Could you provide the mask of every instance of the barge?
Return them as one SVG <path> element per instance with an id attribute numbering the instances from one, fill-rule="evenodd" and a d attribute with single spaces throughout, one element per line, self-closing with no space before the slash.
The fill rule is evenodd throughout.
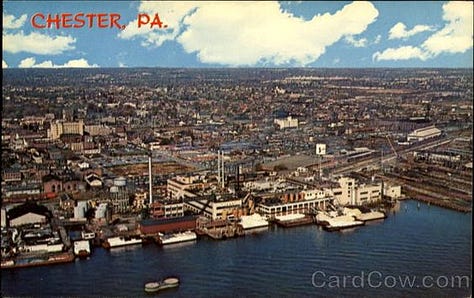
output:
<path id="1" fill-rule="evenodd" d="M 362 213 L 358 215 L 355 217 L 356 219 L 357 220 L 365 222 L 375 220 L 383 219 L 387 217 L 385 213 L 380 211 L 373 211 L 366 213 Z"/>
<path id="2" fill-rule="evenodd" d="M 364 221 L 356 220 L 356 216 L 361 212 L 354 212 L 350 211 L 346 212 L 341 215 L 335 214 L 328 214 L 321 212 L 316 215 L 316 220 L 317 224 L 322 226 L 324 230 L 331 231 L 335 231 L 364 225 L 365 223 Z"/>
<path id="3" fill-rule="evenodd" d="M 23 257 L 19 257 L 11 259 L 1 261 L 1 269 L 6 269 L 21 268 L 41 266 L 72 262 L 76 256 L 71 252 L 61 252 L 63 253 L 49 254 L 42 255 Z"/>
<path id="4" fill-rule="evenodd" d="M 175 288 L 179 286 L 180 280 L 179 282 L 179 278 L 175 277 L 169 277 L 159 281 L 150 282 L 146 283 L 144 287 L 144 291 L 148 293 L 152 293 L 171 288 Z"/>
<path id="5" fill-rule="evenodd" d="M 141 237 L 137 236 L 114 236 L 116 237 L 111 237 L 104 241 L 103 246 L 104 248 L 108 249 L 112 248 L 117 247 L 132 245 L 136 245 L 141 244 L 143 243 L 143 239 Z"/>
<path id="6" fill-rule="evenodd" d="M 285 227 L 292 227 L 311 224 L 314 222 L 312 217 L 304 214 L 287 214 L 289 215 L 275 216 L 275 223 L 280 226 Z"/>
<path id="7" fill-rule="evenodd" d="M 259 214 L 257 213 L 253 213 L 255 214 L 245 216 L 241 216 L 239 225 L 240 224 L 244 230 L 248 230 L 260 228 L 264 228 L 269 226 L 269 224 L 268 220 L 263 217 Z"/>

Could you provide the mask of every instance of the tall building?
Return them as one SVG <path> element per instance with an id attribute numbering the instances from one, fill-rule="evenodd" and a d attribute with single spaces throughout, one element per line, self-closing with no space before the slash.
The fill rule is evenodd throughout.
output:
<path id="1" fill-rule="evenodd" d="M 343 177 L 339 179 L 340 188 L 333 189 L 334 197 L 339 204 L 344 205 L 362 205 L 373 202 L 378 201 L 382 199 L 382 183 L 380 182 L 373 181 L 369 183 L 359 183 L 356 179 L 348 177 Z"/>
<path id="2" fill-rule="evenodd" d="M 58 120 L 54 121 L 56 122 L 51 122 L 50 127 L 47 132 L 48 134 L 48 138 L 52 140 L 55 140 L 60 138 L 62 134 L 74 134 L 83 135 L 84 133 L 84 124 L 83 120 L 79 120 L 76 122 L 61 122 Z"/>

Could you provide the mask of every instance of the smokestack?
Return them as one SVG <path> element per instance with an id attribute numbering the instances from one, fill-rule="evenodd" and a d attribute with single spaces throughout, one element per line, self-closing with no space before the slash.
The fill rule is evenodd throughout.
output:
<path id="1" fill-rule="evenodd" d="M 218 157 L 217 164 L 218 162 L 218 172 L 217 179 L 219 185 L 221 182 L 221 176 L 220 161 L 220 152 L 218 149 L 217 153 Z"/>
<path id="2" fill-rule="evenodd" d="M 236 180 L 237 178 L 236 189 L 238 193 L 240 190 L 240 165 L 237 166 L 237 169 Z"/>
<path id="3" fill-rule="evenodd" d="M 225 175 L 224 160 L 224 151 L 221 151 L 222 155 L 221 158 L 222 166 L 221 164 L 222 174 L 222 188 L 226 187 L 225 186 Z"/>
<path id="4" fill-rule="evenodd" d="M 151 205 L 153 201 L 152 194 L 152 153 L 150 150 L 149 155 L 149 205 Z"/>

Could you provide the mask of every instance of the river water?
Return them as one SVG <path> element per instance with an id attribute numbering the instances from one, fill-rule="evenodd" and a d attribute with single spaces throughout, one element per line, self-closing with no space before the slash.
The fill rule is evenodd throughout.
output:
<path id="1" fill-rule="evenodd" d="M 2 296 L 40 296 L 45 297 L 62 296 L 129 297 L 154 296 L 143 292 L 143 284 L 170 275 L 180 276 L 181 287 L 159 293 L 165 297 L 311 297 L 317 296 L 390 297 L 469 297 L 472 292 L 471 280 L 472 242 L 471 214 L 465 214 L 432 206 L 411 201 L 401 202 L 400 210 L 391 214 L 387 219 L 350 230 L 335 232 L 327 232 L 314 225 L 286 229 L 272 226 L 268 231 L 249 234 L 244 237 L 222 241 L 216 241 L 205 238 L 192 243 L 186 243 L 163 247 L 152 244 L 141 246 L 118 248 L 108 251 L 100 248 L 96 249 L 88 260 L 78 260 L 72 263 L 50 266 L 2 271 L 1 284 Z"/>

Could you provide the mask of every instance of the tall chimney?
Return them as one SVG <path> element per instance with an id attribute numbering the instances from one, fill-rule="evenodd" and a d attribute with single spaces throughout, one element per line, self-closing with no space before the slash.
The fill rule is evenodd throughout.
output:
<path id="1" fill-rule="evenodd" d="M 149 205 L 151 205 L 153 201 L 152 194 L 152 153 L 150 150 L 149 155 Z"/>
<path id="2" fill-rule="evenodd" d="M 222 163 L 221 167 L 222 171 L 222 188 L 226 187 L 225 186 L 225 175 L 224 160 L 224 151 L 221 151 L 222 155 L 221 159 Z"/>
<path id="3" fill-rule="evenodd" d="M 220 161 L 220 152 L 218 149 L 217 153 L 218 157 L 217 155 L 218 159 L 217 161 L 218 165 L 218 174 L 217 179 L 219 185 L 221 182 L 221 173 L 220 164 L 221 166 Z"/>

